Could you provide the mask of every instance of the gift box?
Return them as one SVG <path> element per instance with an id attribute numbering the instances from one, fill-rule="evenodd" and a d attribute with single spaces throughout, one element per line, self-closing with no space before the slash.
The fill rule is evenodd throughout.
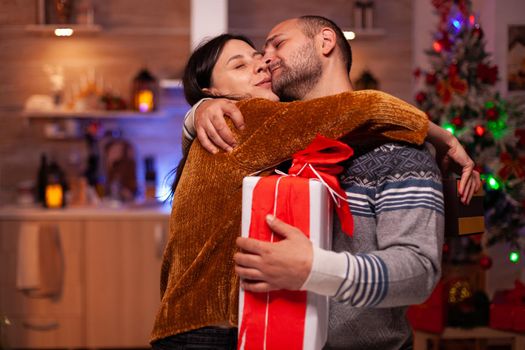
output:
<path id="1" fill-rule="evenodd" d="M 252 293 L 241 288 L 239 302 L 239 349 L 321 349 L 327 340 L 329 301 L 328 297 L 304 291 L 274 291 L 267 293 Z M 243 180 L 242 214 L 242 236 L 273 242 L 277 242 L 281 238 L 272 234 L 265 222 L 266 214 L 272 214 L 284 221 L 299 228 L 315 245 L 324 249 L 331 249 L 332 223 L 332 207 L 330 193 L 320 181 L 293 176 L 271 176 L 266 178 L 248 177 Z"/>
<path id="2" fill-rule="evenodd" d="M 460 181 L 453 178 L 447 178 L 443 180 L 443 190 L 445 209 L 445 235 L 450 237 L 484 233 L 485 228 L 484 219 L 484 193 L 482 186 L 473 196 L 468 206 L 462 203 L 458 190 Z"/>
<path id="3" fill-rule="evenodd" d="M 433 333 L 442 333 L 446 325 L 446 317 L 445 290 L 445 285 L 442 279 L 440 280 L 431 295 L 424 303 L 417 305 L 413 305 L 408 308 L 407 317 L 413 329 Z"/>
<path id="4" fill-rule="evenodd" d="M 525 332 L 525 285 L 519 281 L 515 281 L 515 285 L 514 289 L 497 291 L 494 295 L 490 309 L 490 327 L 497 329 L 506 330 L 517 332 Z"/>
<path id="5" fill-rule="evenodd" d="M 461 197 L 458 192 L 459 184 L 459 179 L 443 179 L 443 195 L 445 202 L 445 235 L 451 237 L 478 234 L 485 232 L 485 221 L 483 203 L 484 192 L 482 186 L 472 197 L 471 202 L 467 205 L 461 203 Z"/>

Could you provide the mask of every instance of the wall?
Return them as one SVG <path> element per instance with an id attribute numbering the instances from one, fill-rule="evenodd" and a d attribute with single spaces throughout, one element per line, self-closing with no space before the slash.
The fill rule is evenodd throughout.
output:
<path id="1" fill-rule="evenodd" d="M 95 70 L 98 78 L 102 77 L 106 87 L 128 98 L 133 77 L 142 66 L 147 66 L 157 78 L 179 78 L 190 49 L 190 0 L 171 1 L 163 0 L 152 2 L 133 0 L 96 1 L 95 22 L 102 25 L 102 33 L 68 38 L 58 38 L 47 35 L 32 34 L 25 31 L 25 25 L 35 23 L 36 13 L 36 1 L 31 0 L 11 1 L 2 0 L 0 19 L 0 78 L 2 85 L 0 89 L 0 203 L 10 203 L 14 201 L 16 185 L 21 181 L 35 179 L 40 153 L 45 152 L 54 157 L 63 165 L 74 168 L 78 159 L 85 160 L 86 148 L 83 141 L 47 141 L 42 134 L 43 122 L 29 122 L 20 117 L 25 100 L 33 94 L 46 94 L 50 92 L 50 85 L 42 67 L 46 64 L 62 65 L 65 73 L 66 88 L 78 83 L 91 69 Z M 165 120 L 119 123 L 125 137 L 132 137 L 141 161 L 143 155 L 153 153 L 157 158 L 163 174 L 176 164 L 179 154 L 180 123 L 183 111 L 179 109 L 170 109 L 171 118 Z M 168 98 L 163 105 L 179 103 L 180 97 L 173 99 Z"/>

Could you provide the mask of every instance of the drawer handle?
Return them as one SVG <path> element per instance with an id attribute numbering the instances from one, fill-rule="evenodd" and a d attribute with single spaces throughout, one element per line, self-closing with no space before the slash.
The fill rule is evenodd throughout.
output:
<path id="1" fill-rule="evenodd" d="M 26 321 L 23 321 L 23 324 L 24 328 L 37 331 L 49 331 L 54 330 L 59 328 L 59 322 L 55 321 L 52 321 L 46 324 L 34 324 L 30 322 Z"/>

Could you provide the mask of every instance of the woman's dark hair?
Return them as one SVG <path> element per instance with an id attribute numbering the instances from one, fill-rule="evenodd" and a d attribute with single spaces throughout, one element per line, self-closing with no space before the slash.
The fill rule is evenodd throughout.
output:
<path id="1" fill-rule="evenodd" d="M 192 106 L 203 98 L 210 97 L 214 98 L 221 97 L 229 97 L 223 96 L 212 95 L 203 91 L 203 89 L 212 87 L 212 72 L 223 49 L 227 42 L 231 40 L 239 40 L 243 41 L 255 49 L 253 42 L 245 36 L 232 34 L 223 34 L 206 41 L 202 42 L 193 52 L 187 62 L 182 79 L 185 97 L 188 104 Z M 175 173 L 175 178 L 172 184 L 170 199 L 174 194 L 179 181 L 188 155 L 189 146 L 185 152 L 183 149 L 183 156 L 177 167 L 170 172 L 170 175 Z"/>
<path id="2" fill-rule="evenodd" d="M 182 79 L 183 83 L 185 97 L 188 103 L 192 106 L 203 98 L 210 97 L 217 97 L 203 91 L 203 89 L 212 87 L 212 72 L 223 49 L 227 42 L 231 40 L 238 40 L 243 41 L 255 49 L 253 42 L 246 37 L 241 35 L 229 34 L 222 34 L 200 44 L 194 51 L 187 62 Z"/>

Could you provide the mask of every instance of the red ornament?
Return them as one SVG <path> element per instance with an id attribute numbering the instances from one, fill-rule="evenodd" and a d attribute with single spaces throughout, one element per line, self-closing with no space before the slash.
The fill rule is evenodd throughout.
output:
<path id="1" fill-rule="evenodd" d="M 484 255 L 480 258 L 479 263 L 480 267 L 484 270 L 489 270 L 492 265 L 492 260 L 489 256 L 485 255 Z"/>
<path id="2" fill-rule="evenodd" d="M 487 64 L 479 63 L 477 67 L 477 75 L 480 80 L 484 83 L 492 85 L 497 81 L 498 73 L 498 67 L 495 65 L 491 67 L 490 68 Z"/>
<path id="3" fill-rule="evenodd" d="M 485 134 L 486 130 L 486 128 L 485 127 L 481 125 L 477 125 L 474 130 L 476 135 L 480 137 L 481 137 Z"/>
<path id="4" fill-rule="evenodd" d="M 432 73 L 427 73 L 426 76 L 426 84 L 429 85 L 434 85 L 437 81 L 436 75 Z"/>
<path id="5" fill-rule="evenodd" d="M 458 69 L 457 64 L 452 64 L 449 66 L 448 73 L 450 77 L 452 77 L 456 76 L 458 72 Z"/>
<path id="6" fill-rule="evenodd" d="M 447 254 L 448 253 L 450 248 L 448 244 L 449 243 L 444 243 L 443 245 L 442 252 L 443 250 L 443 254 Z"/>
<path id="7" fill-rule="evenodd" d="M 459 116 L 457 116 L 452 119 L 452 123 L 458 128 L 459 128 L 463 127 L 464 123 L 462 118 Z"/>
<path id="8" fill-rule="evenodd" d="M 420 68 L 416 68 L 413 73 L 413 74 L 415 78 L 419 78 L 421 74 L 421 70 Z"/>
<path id="9" fill-rule="evenodd" d="M 416 97 L 415 97 L 417 102 L 420 104 L 421 104 L 425 101 L 427 97 L 426 93 L 425 93 L 421 91 L 417 93 Z"/>
<path id="10" fill-rule="evenodd" d="M 486 111 L 486 115 L 488 119 L 489 120 L 493 121 L 497 119 L 499 116 L 495 107 L 491 108 Z"/>

